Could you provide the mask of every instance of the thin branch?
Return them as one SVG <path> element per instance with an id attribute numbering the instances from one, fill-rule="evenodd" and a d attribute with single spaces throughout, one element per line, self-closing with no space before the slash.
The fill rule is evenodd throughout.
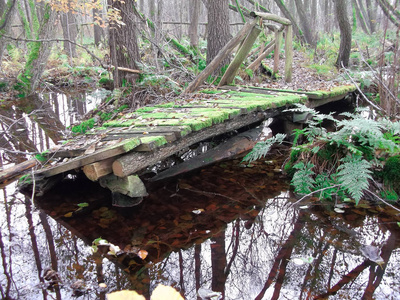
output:
<path id="1" fill-rule="evenodd" d="M 108 69 L 107 66 L 104 66 L 101 59 L 99 58 L 91 51 L 86 47 L 82 45 L 72 41 L 68 39 L 36 39 L 38 40 L 33 39 L 29 39 L 15 38 L 7 35 L 3 35 L 4 38 L 16 41 L 29 42 L 68 42 L 77 46 L 83 49 L 89 53 L 93 58 L 99 62 L 102 68 L 107 69 Z"/>
<path id="2" fill-rule="evenodd" d="M 346 68 L 344 66 L 342 61 L 341 63 L 342 67 L 346 74 L 350 79 L 352 82 L 356 87 L 358 91 L 368 103 L 376 109 L 380 111 L 382 111 L 386 113 L 382 108 L 376 105 L 366 97 L 364 93 L 361 90 L 358 85 L 350 75 Z"/>
<path id="3" fill-rule="evenodd" d="M 379 197 L 379 196 L 372 192 L 368 190 L 365 191 L 369 193 L 372 195 L 377 198 L 377 199 L 381 201 L 385 204 L 389 206 L 397 211 L 399 211 L 400 213 L 400 209 L 397 208 L 383 199 Z"/>
<path id="4" fill-rule="evenodd" d="M 324 188 L 316 190 L 305 195 L 294 203 L 289 206 L 292 207 L 296 205 L 302 201 L 306 198 L 314 194 L 325 190 L 330 189 L 341 186 L 343 184 L 338 184 Z"/>

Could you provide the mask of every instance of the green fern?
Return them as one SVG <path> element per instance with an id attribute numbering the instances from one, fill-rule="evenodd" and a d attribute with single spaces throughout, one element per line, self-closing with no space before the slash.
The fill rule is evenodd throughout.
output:
<path id="1" fill-rule="evenodd" d="M 338 182 L 342 184 L 347 191 L 355 200 L 357 206 L 363 194 L 363 191 L 369 187 L 369 180 L 372 179 L 372 172 L 371 170 L 372 164 L 361 157 L 362 156 L 355 155 L 353 156 L 348 156 L 341 159 L 342 165 L 339 166 L 337 175 L 338 177 Z"/>
<path id="2" fill-rule="evenodd" d="M 281 144 L 286 136 L 285 134 L 277 134 L 277 135 L 271 138 L 270 138 L 263 142 L 258 142 L 248 154 L 244 157 L 242 161 L 251 162 L 255 161 L 265 156 L 269 151 L 274 144 Z"/>
<path id="3" fill-rule="evenodd" d="M 295 172 L 291 182 L 295 189 L 295 192 L 299 194 L 307 194 L 314 190 L 315 181 L 313 177 L 315 174 L 313 170 L 311 169 L 315 166 L 313 164 L 309 162 L 305 164 L 301 162 L 297 164 L 292 167 L 298 170 Z"/>

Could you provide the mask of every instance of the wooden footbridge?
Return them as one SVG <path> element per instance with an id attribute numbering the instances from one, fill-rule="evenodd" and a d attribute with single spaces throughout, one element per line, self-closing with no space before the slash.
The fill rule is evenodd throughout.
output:
<path id="1" fill-rule="evenodd" d="M 311 92 L 280 90 L 252 87 L 231 86 L 239 68 L 249 53 L 255 41 L 264 28 L 274 31 L 276 37 L 261 50 L 259 56 L 247 69 L 255 70 L 266 56 L 274 50 L 274 64 L 273 73 L 277 74 L 282 38 L 285 31 L 285 80 L 290 83 L 292 76 L 292 26 L 289 20 L 267 13 L 252 12 L 253 21 L 245 24 L 238 34 L 229 41 L 218 54 L 185 90 L 186 100 L 177 100 L 173 102 L 142 108 L 105 123 L 100 128 L 96 128 L 76 137 L 72 140 L 47 152 L 43 163 L 28 183 L 41 193 L 37 179 L 46 182 L 53 178 L 62 178 L 69 173 L 82 171 L 91 181 L 99 181 L 100 185 L 111 190 L 118 200 L 119 205 L 126 200 L 132 204 L 132 199 L 140 199 L 146 195 L 146 189 L 140 177 L 143 171 L 196 144 L 214 137 L 233 132 L 249 126 L 254 127 L 269 118 L 280 116 L 283 110 L 297 103 L 302 103 L 310 107 L 315 107 L 345 98 L 348 94 L 355 91 L 356 86 L 338 86 L 328 91 L 317 91 Z M 192 94 L 232 51 L 240 45 L 232 62 L 221 79 L 218 89 Z M 259 135 L 254 131 L 241 134 L 225 152 L 229 152 L 227 156 L 246 151 L 252 148 L 257 141 Z M 32 160 L 21 166 L 16 166 L 15 174 L 34 166 L 37 162 Z M 8 176 L 6 171 L 0 174 L 0 183 Z M 269 22 L 276 22 L 280 26 L 272 26 Z M 216 159 L 227 158 L 223 156 Z"/>
<path id="2" fill-rule="evenodd" d="M 146 195 L 146 190 L 139 176 L 146 169 L 199 142 L 249 126 L 255 126 L 261 123 L 265 119 L 281 115 L 282 111 L 296 103 L 302 103 L 310 107 L 315 107 L 344 98 L 356 90 L 354 86 L 340 86 L 328 91 L 307 92 L 291 91 L 280 91 L 269 89 L 250 87 L 224 87 L 218 90 L 200 93 L 193 99 L 173 102 L 140 108 L 134 112 L 126 114 L 114 120 L 104 123 L 102 127 L 93 129 L 56 148 L 49 150 L 46 154 L 46 163 L 34 173 L 36 179 L 64 177 L 68 173 L 82 172 L 92 181 L 99 181 L 102 186 L 110 189 L 113 193 L 125 195 L 133 199 L 139 199 Z M 234 152 L 242 152 L 248 150 L 249 144 L 242 141 L 236 144 Z M 245 140 L 251 140 L 250 147 L 256 143 L 258 139 L 245 136 Z"/>

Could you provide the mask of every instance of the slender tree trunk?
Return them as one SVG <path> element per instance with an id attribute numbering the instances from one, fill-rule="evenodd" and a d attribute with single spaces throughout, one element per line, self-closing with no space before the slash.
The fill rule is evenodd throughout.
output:
<path id="1" fill-rule="evenodd" d="M 208 0 L 207 4 L 208 14 L 208 24 L 207 31 L 208 29 L 207 52 L 207 64 L 209 64 L 217 55 L 220 50 L 227 44 L 231 37 L 230 33 L 229 22 L 229 6 L 227 0 Z M 223 64 L 229 64 L 229 58 L 222 63 Z"/>
<path id="2" fill-rule="evenodd" d="M 98 17 L 102 17 L 102 11 L 98 9 L 93 9 L 93 19 L 95 23 L 93 28 L 94 32 L 94 42 L 95 46 L 99 46 L 101 42 L 101 40 L 104 34 L 103 30 L 95 21 L 97 20 L 94 18 Z"/>
<path id="3" fill-rule="evenodd" d="M 303 3 L 301 0 L 296 0 L 295 2 L 301 26 L 302 29 L 307 43 L 312 46 L 315 46 L 315 42 L 314 35 L 311 29 L 310 21 L 310 17 L 308 16 Z M 312 16 L 313 19 L 316 16 Z"/>
<path id="4" fill-rule="evenodd" d="M 366 0 L 366 7 L 369 21 L 370 25 L 371 33 L 374 33 L 376 30 L 376 15 L 375 6 L 374 8 L 370 0 Z"/>
<path id="5" fill-rule="evenodd" d="M 8 34 L 11 27 L 10 17 L 13 15 L 15 6 L 16 0 L 8 0 L 8 3 L 4 0 L 0 0 L 0 53 L 0 62 L 2 61 L 4 50 L 7 44 L 6 40 L 1 38 L 3 34 Z M 1 70 L 1 62 L 0 64 L 0 72 Z"/>
<path id="6" fill-rule="evenodd" d="M 190 10 L 190 21 L 189 32 L 190 42 L 191 46 L 197 48 L 198 46 L 199 39 L 198 32 L 198 26 L 201 6 L 200 5 L 200 0 L 189 0 L 191 1 Z"/>
<path id="7" fill-rule="evenodd" d="M 110 45 L 111 61 L 114 68 L 113 74 L 114 76 L 114 88 L 118 88 L 129 83 L 134 84 L 137 75 L 133 75 L 123 71 L 118 71 L 117 67 L 123 67 L 131 69 L 137 69 L 138 67 L 137 63 L 140 62 L 140 55 L 137 41 L 137 37 L 134 8 L 133 9 L 134 3 L 130 0 L 125 2 L 108 0 L 110 6 L 121 11 L 121 21 L 126 25 L 122 26 L 115 25 L 114 23 L 110 29 Z"/>
<path id="8" fill-rule="evenodd" d="M 225 293 L 225 285 L 227 277 L 225 273 L 225 269 L 227 265 L 226 255 L 225 250 L 225 229 L 212 238 L 213 244 L 211 244 L 211 251 L 212 273 L 212 290 L 217 292 L 221 292 L 224 299 Z M 216 1 L 212 0 L 210 1 Z"/>
<path id="9" fill-rule="evenodd" d="M 71 12 L 72 7 L 67 13 L 62 13 L 61 18 L 61 22 L 63 33 L 63 35 L 64 39 L 69 40 L 73 42 L 76 42 L 76 38 L 78 34 L 75 15 Z M 75 57 L 76 57 L 76 44 L 75 44 L 68 42 L 64 42 L 64 50 L 70 58 Z"/>
<path id="10" fill-rule="evenodd" d="M 285 17 L 291 21 L 292 22 L 293 30 L 294 33 L 297 37 L 302 43 L 307 43 L 307 41 L 304 35 L 300 29 L 295 19 L 285 5 L 284 1 L 282 0 L 274 0 L 276 4 L 279 8 Z"/>
<path id="11" fill-rule="evenodd" d="M 338 20 L 341 38 L 339 52 L 337 60 L 335 65 L 339 68 L 344 67 L 348 67 L 351 49 L 351 45 L 352 33 L 351 27 L 348 16 L 347 9 L 346 0 L 335 0 L 335 11 L 337 20 Z"/>
<path id="12" fill-rule="evenodd" d="M 356 0 L 352 0 L 355 11 L 356 17 L 361 26 L 362 30 L 367 34 L 369 34 L 369 31 L 368 26 L 366 23 L 365 17 L 364 16 L 359 5 L 358 1 Z"/>
<path id="13" fill-rule="evenodd" d="M 393 7 L 387 0 L 377 0 L 379 5 L 386 16 L 396 27 L 400 27 L 400 12 Z"/>

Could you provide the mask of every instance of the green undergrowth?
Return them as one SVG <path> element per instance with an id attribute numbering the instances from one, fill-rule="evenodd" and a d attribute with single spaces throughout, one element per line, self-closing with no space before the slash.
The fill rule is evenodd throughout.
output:
<path id="1" fill-rule="evenodd" d="M 291 183 L 296 193 L 303 196 L 316 196 L 321 200 L 337 201 L 347 199 L 352 199 L 356 205 L 363 199 L 369 199 L 380 200 L 380 195 L 388 201 L 398 201 L 400 181 L 400 141 L 398 137 L 400 133 L 400 122 L 392 122 L 386 119 L 378 120 L 369 119 L 363 116 L 361 110 L 354 113 L 342 113 L 343 119 L 339 120 L 329 115 L 320 114 L 315 111 L 300 104 L 296 104 L 297 108 L 290 109 L 291 112 L 306 112 L 312 114 L 313 118 L 307 121 L 307 126 L 303 129 L 294 130 L 294 142 L 289 159 L 285 166 L 285 171 L 292 179 Z M 268 140 L 257 145 L 244 160 L 252 161 L 266 155 L 272 141 Z M 333 123 L 337 130 L 329 133 L 322 125 L 323 121 Z M 370 184 L 374 182 L 382 182 L 382 185 Z M 272 140 L 273 143 L 282 141 L 283 139 L 278 141 Z"/>

